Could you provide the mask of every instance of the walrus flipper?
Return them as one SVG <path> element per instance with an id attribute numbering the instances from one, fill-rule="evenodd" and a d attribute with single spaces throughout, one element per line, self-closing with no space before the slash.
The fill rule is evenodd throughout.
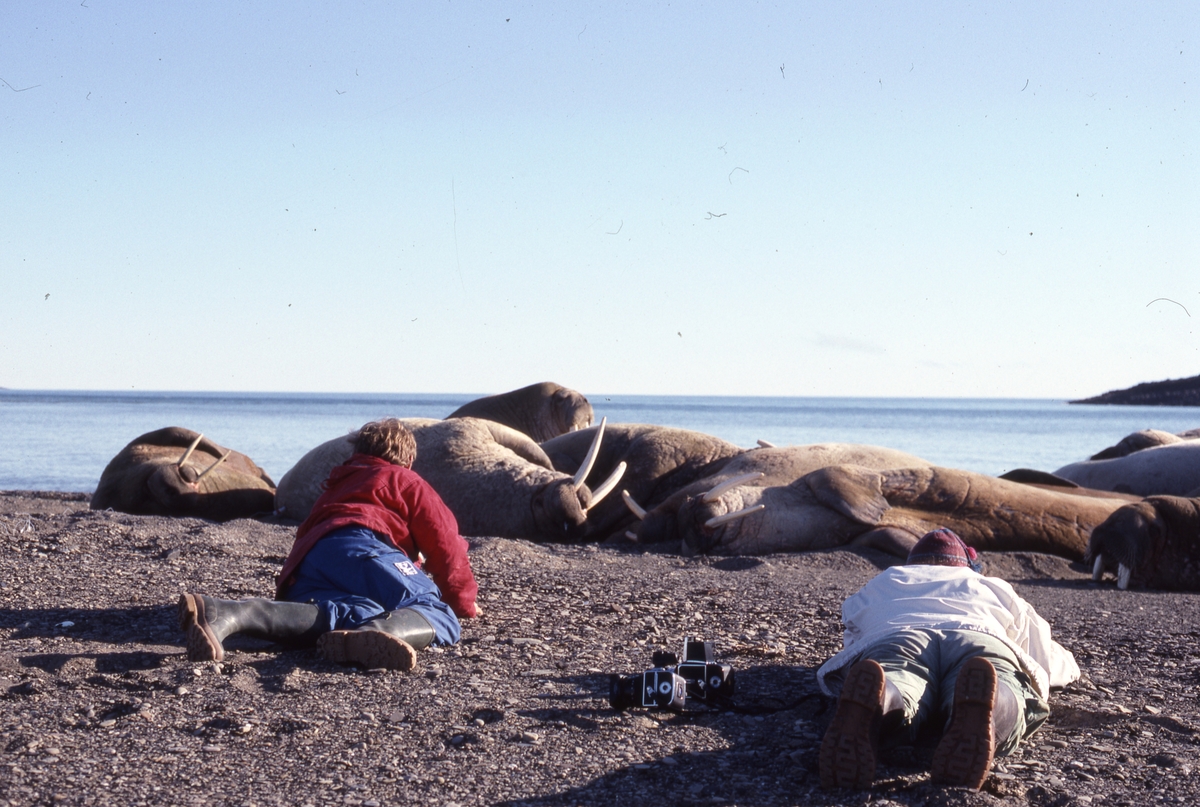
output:
<path id="1" fill-rule="evenodd" d="M 1073 481 L 1048 472 L 1025 468 L 1018 468 L 1001 475 L 997 478 L 1023 484 L 1035 484 L 1074 489 L 1082 487 Z"/>
<path id="2" fill-rule="evenodd" d="M 880 550 L 898 558 L 907 558 L 909 553 L 920 537 L 909 530 L 896 526 L 884 526 L 870 530 L 856 537 L 850 542 L 851 546 L 868 548 Z"/>
<path id="3" fill-rule="evenodd" d="M 884 514 L 890 507 L 882 491 L 882 475 L 877 471 L 854 465 L 836 465 L 820 469 L 805 476 L 804 480 L 819 503 L 846 517 L 863 524 L 873 526 L 879 524 Z"/>

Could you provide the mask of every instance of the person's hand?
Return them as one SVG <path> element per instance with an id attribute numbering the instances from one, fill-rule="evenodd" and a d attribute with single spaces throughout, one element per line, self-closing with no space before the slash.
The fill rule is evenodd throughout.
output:
<path id="1" fill-rule="evenodd" d="M 473 604 L 475 612 L 474 617 L 467 617 L 470 618 L 477 618 L 482 616 L 483 612 L 482 608 L 477 602 Z"/>

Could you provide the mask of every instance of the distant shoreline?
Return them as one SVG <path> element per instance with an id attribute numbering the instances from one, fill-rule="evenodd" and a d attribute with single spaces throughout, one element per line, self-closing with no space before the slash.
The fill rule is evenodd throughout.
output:
<path id="1" fill-rule="evenodd" d="M 1125 389 L 1110 391 L 1090 398 L 1067 401 L 1071 404 L 1133 405 L 1142 406 L 1200 406 L 1200 375 L 1186 378 L 1141 383 Z"/>

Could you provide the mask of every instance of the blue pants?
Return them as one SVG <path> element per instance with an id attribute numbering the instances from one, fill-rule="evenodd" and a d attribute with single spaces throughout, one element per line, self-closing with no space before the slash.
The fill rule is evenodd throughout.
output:
<path id="1" fill-rule="evenodd" d="M 314 603 L 320 607 L 326 630 L 354 629 L 388 612 L 408 608 L 420 613 L 435 629 L 434 645 L 453 645 L 460 639 L 461 626 L 453 611 L 442 600 L 438 587 L 425 573 L 417 568 L 404 553 L 382 540 L 366 527 L 352 526 L 339 529 L 321 538 L 303 559 L 285 596 L 288 601 Z"/>

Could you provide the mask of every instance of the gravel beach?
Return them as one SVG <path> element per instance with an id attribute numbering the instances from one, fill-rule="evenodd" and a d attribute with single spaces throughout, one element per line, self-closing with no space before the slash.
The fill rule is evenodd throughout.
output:
<path id="1" fill-rule="evenodd" d="M 272 595 L 275 575 L 292 542 L 293 525 L 251 520 L 224 523 L 89 511 L 86 493 L 6 492 L 0 500 L 0 805 L 703 805 L 1124 805 L 1200 803 L 1200 594 L 1117 590 L 1111 581 L 1096 585 L 1081 565 L 1029 552 L 987 555 L 985 572 L 1005 578 L 1052 624 L 1057 639 L 1074 653 L 1085 676 L 1053 697 L 1047 726 L 997 765 L 981 792 L 931 786 L 926 771 L 932 747 L 918 746 L 887 752 L 872 791 L 821 791 L 816 753 L 833 705 L 816 690 L 815 669 L 841 645 L 839 604 L 888 562 L 884 556 L 846 551 L 757 557 L 691 557 L 605 546 L 558 546 L 492 538 L 469 539 L 484 615 L 466 623 L 460 646 L 423 652 L 415 672 L 400 673 L 337 667 L 310 650 L 288 650 L 252 640 L 231 639 L 221 663 L 188 663 L 176 619 L 176 601 L 184 590 L 231 598 Z M 607 676 L 649 668 L 653 650 L 678 650 L 685 635 L 714 640 L 719 658 L 737 671 L 737 694 L 730 709 L 689 708 L 681 713 L 609 708 Z"/>

